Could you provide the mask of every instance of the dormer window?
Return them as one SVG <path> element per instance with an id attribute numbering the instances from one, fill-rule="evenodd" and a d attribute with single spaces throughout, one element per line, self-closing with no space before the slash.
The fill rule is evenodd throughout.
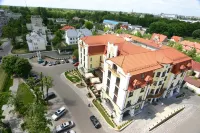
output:
<path id="1" fill-rule="evenodd" d="M 114 63 L 113 65 L 113 69 L 116 70 L 117 70 L 117 67 Z"/>

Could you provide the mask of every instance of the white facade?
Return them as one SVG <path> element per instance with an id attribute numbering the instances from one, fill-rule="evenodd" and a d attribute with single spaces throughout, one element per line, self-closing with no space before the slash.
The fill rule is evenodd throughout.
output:
<path id="1" fill-rule="evenodd" d="M 46 50 L 47 41 L 46 40 L 46 35 L 38 34 L 34 32 L 31 33 L 26 35 L 26 38 L 29 49 L 29 51 L 37 51 Z"/>
<path id="2" fill-rule="evenodd" d="M 66 43 L 70 45 L 74 44 L 78 44 L 78 41 L 81 37 L 90 36 L 92 35 L 92 32 L 90 30 L 86 29 L 69 29 L 65 31 L 65 35 Z"/>
<path id="3" fill-rule="evenodd" d="M 6 15 L 8 18 L 8 19 L 12 19 L 10 18 L 14 19 L 18 19 L 23 15 L 20 13 L 7 12 Z"/>

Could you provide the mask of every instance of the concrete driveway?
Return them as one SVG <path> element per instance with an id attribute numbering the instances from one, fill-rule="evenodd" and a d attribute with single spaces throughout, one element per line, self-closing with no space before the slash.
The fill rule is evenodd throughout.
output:
<path id="1" fill-rule="evenodd" d="M 2 50 L 0 50 L 0 56 L 4 56 L 8 55 L 11 51 L 12 47 L 10 43 L 10 41 L 6 41 L 8 42 L 4 42 L 1 47 L 4 49 Z"/>
<path id="2" fill-rule="evenodd" d="M 47 75 L 52 77 L 54 81 L 54 86 L 53 88 L 61 98 L 69 109 L 69 112 L 70 110 L 72 116 L 71 119 L 72 120 L 75 122 L 76 126 L 77 130 L 78 128 L 81 133 L 102 133 L 106 132 L 102 129 L 104 128 L 97 129 L 96 130 L 89 119 L 89 118 L 92 114 L 92 113 L 84 102 L 74 91 L 71 87 L 62 80 L 61 81 L 60 75 L 67 70 L 73 69 L 74 67 L 72 64 L 68 63 L 69 64 L 65 64 L 51 67 L 46 67 L 39 65 L 33 64 L 33 71 L 40 72 L 38 73 L 43 72 L 44 75 Z"/>

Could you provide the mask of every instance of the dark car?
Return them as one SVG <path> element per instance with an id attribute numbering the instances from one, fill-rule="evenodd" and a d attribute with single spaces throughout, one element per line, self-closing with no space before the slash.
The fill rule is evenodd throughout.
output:
<path id="1" fill-rule="evenodd" d="M 44 61 L 42 65 L 45 66 L 48 64 L 48 61 Z"/>
<path id="2" fill-rule="evenodd" d="M 55 60 L 56 64 L 60 64 L 60 61 L 57 60 L 56 62 Z"/>
<path id="3" fill-rule="evenodd" d="M 55 93 L 54 92 L 50 92 L 50 94 L 49 92 L 47 96 L 47 93 L 44 97 L 45 102 L 46 100 L 50 100 L 56 97 Z"/>
<path id="4" fill-rule="evenodd" d="M 54 63 L 53 61 L 53 65 L 57 65 L 57 64 L 56 60 Z"/>
<path id="5" fill-rule="evenodd" d="M 96 129 L 97 127 L 97 129 L 101 127 L 101 125 L 97 118 L 93 115 L 89 117 L 91 118 L 90 119 L 93 124 Z"/>
<path id="6" fill-rule="evenodd" d="M 65 62 L 68 63 L 69 63 L 69 60 L 66 59 Z"/>

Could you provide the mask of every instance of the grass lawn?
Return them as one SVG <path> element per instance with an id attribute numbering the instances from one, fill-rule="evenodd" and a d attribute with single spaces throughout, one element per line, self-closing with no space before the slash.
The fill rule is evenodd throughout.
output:
<path id="1" fill-rule="evenodd" d="M 191 42 L 196 42 L 200 43 L 200 38 L 193 39 L 195 38 L 191 37 L 184 37 L 184 40 L 193 41 Z"/>
<path id="2" fill-rule="evenodd" d="M 65 72 L 65 74 L 66 78 L 70 80 L 71 82 L 75 83 L 80 82 L 81 79 L 80 78 L 78 72 L 74 71 L 70 72 Z"/>
<path id="3" fill-rule="evenodd" d="M 12 53 L 15 54 L 24 54 L 29 52 L 27 48 L 21 48 L 19 49 L 12 49 Z"/>
<path id="4" fill-rule="evenodd" d="M 28 105 L 28 104 L 33 102 L 34 98 L 34 96 L 30 89 L 29 88 L 25 83 L 23 83 L 19 85 L 17 92 L 17 97 L 19 98 L 19 102 L 20 100 L 24 105 Z"/>
<path id="5" fill-rule="evenodd" d="M 92 101 L 93 103 L 102 115 L 109 125 L 113 127 L 114 129 L 115 126 L 111 120 L 107 115 L 105 112 L 103 107 L 101 106 L 103 105 L 99 105 L 101 104 L 96 101 L 98 100 L 94 100 Z"/>
<path id="6" fill-rule="evenodd" d="M 0 91 L 1 91 L 3 87 L 7 77 L 8 76 L 1 67 L 0 65 Z"/>

